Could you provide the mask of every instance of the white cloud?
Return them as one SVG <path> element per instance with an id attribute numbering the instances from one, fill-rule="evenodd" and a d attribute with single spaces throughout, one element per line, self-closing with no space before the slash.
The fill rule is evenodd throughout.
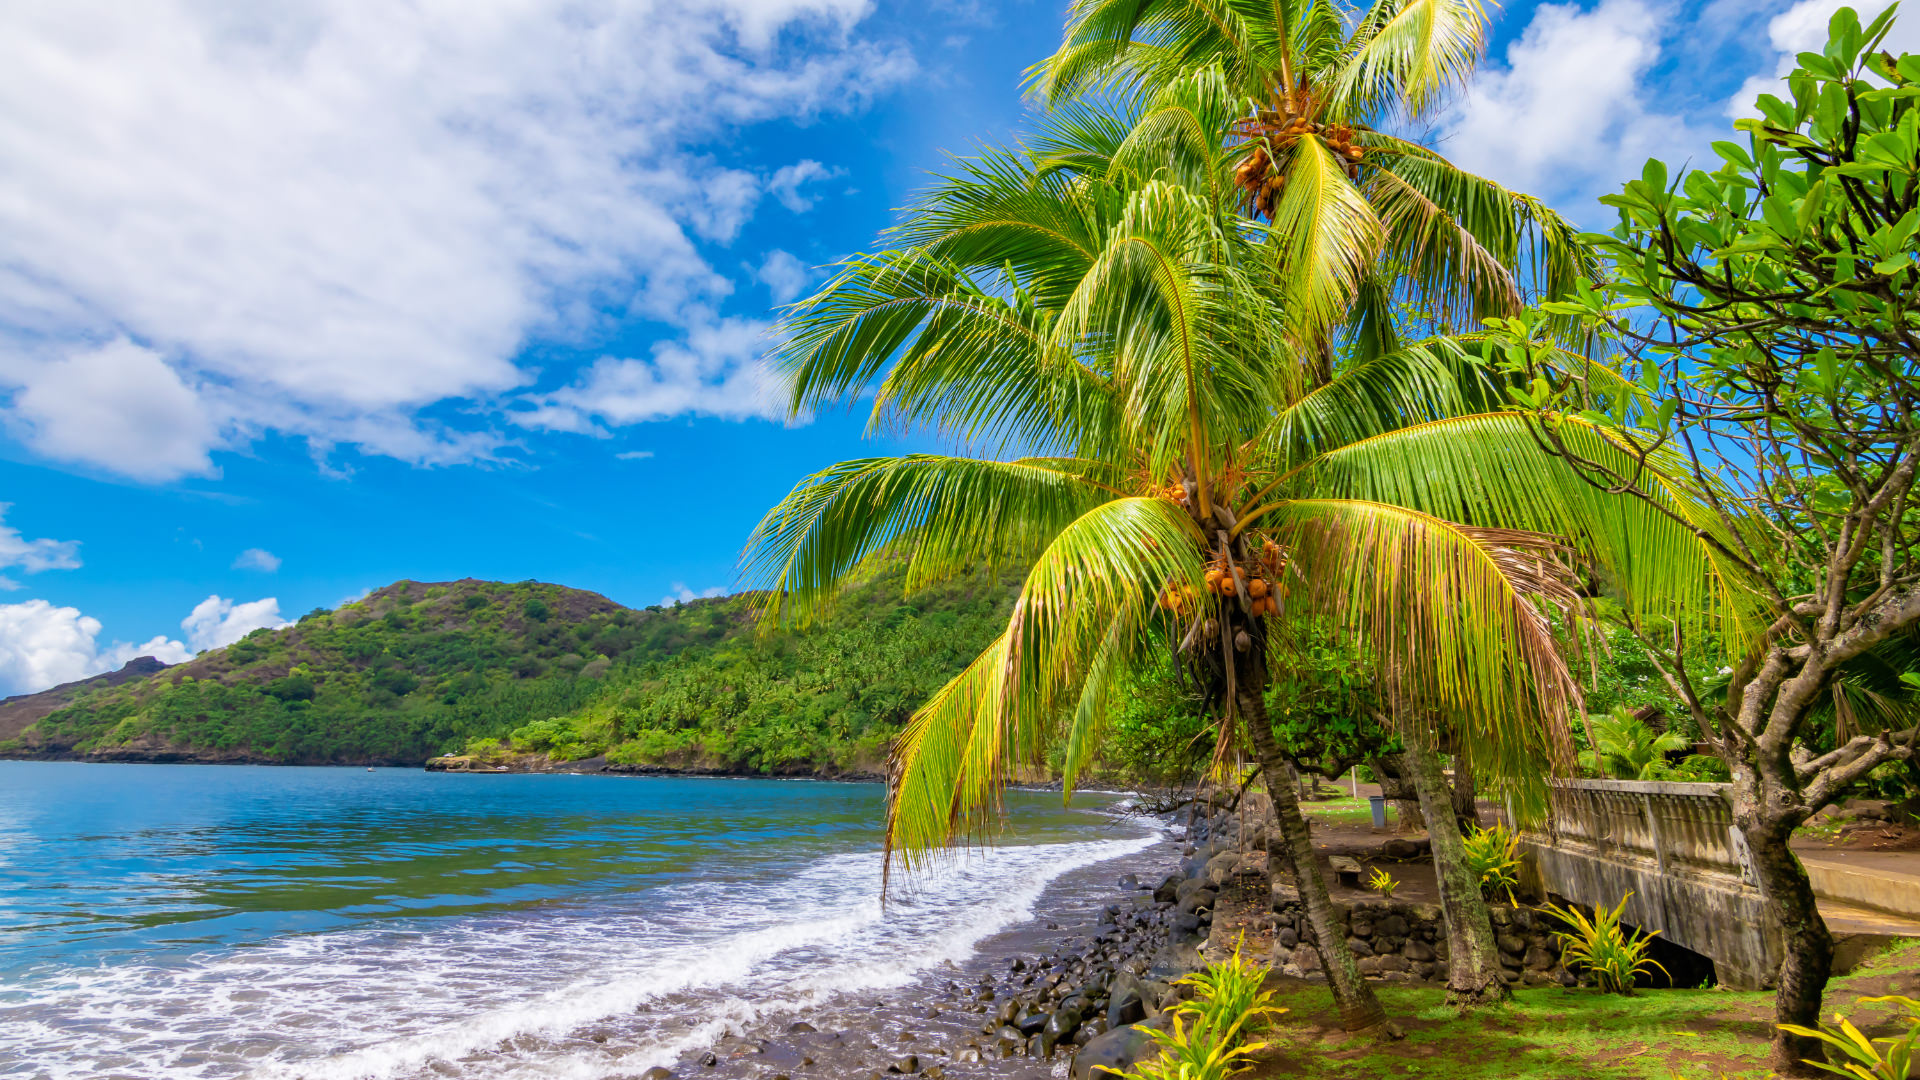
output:
<path id="1" fill-rule="evenodd" d="M 77 569 L 82 565 L 78 553 L 79 541 L 60 541 L 46 538 L 31 540 L 25 539 L 18 529 L 0 523 L 0 569 L 16 567 L 29 574 L 56 569 Z M 14 590 L 22 587 L 20 583 L 0 575 L 0 589 Z M 11 508 L 11 504 L 0 502 L 0 520 Z"/>
<path id="2" fill-rule="evenodd" d="M 601 434 L 601 424 L 621 426 L 686 414 L 733 419 L 780 419 L 786 416 L 779 382 L 763 359 L 770 324 L 762 321 L 727 317 L 689 328 L 684 341 L 657 343 L 649 359 L 605 357 L 594 363 L 574 384 L 530 402 L 531 408 L 512 414 L 521 425 L 539 429 Z"/>
<path id="3" fill-rule="evenodd" d="M 33 450 L 50 458 L 104 469 L 142 480 L 164 480 L 213 472 L 209 451 L 221 442 L 220 430 L 199 390 L 191 386 L 156 352 L 121 337 L 98 347 L 76 347 L 55 357 L 9 365 L 13 379 L 19 387 L 9 419 L 17 435 Z"/>
<path id="4" fill-rule="evenodd" d="M 57 607 L 42 598 L 18 604 L 0 605 L 0 689 L 9 694 L 30 693 L 118 668 L 137 656 L 154 656 L 166 663 L 180 663 L 191 656 L 180 642 L 158 636 L 139 646 L 116 642 L 103 648 L 95 641 L 102 628 L 100 622 L 71 607 Z"/>
<path id="5" fill-rule="evenodd" d="M 1486 66 L 1444 119 L 1447 153 L 1458 165 L 1542 197 L 1576 219 L 1592 219 L 1608 213 L 1590 202 L 1639 172 L 1647 157 L 1658 156 L 1669 160 L 1707 142 L 1707 135 L 1690 131 L 1684 117 L 1657 112 L 1649 101 L 1643 78 L 1660 57 L 1662 20 L 1643 0 L 1603 0 L 1589 12 L 1571 4 L 1540 5 L 1521 37 L 1510 45 L 1503 66 Z"/>
<path id="6" fill-rule="evenodd" d="M 616 459 L 621 460 L 644 460 L 653 458 L 655 455 L 655 451 L 645 450 L 632 451 L 622 452 L 615 455 Z"/>
<path id="7" fill-rule="evenodd" d="M 722 597 L 728 593 L 723 586 L 713 586 L 696 593 L 683 582 L 674 582 L 671 587 L 674 591 L 660 600 L 661 606 L 674 606 L 697 599 Z"/>
<path id="8" fill-rule="evenodd" d="M 250 602 L 240 603 L 222 598 L 216 594 L 199 603 L 181 623 L 191 647 L 197 652 L 226 646 L 238 641 L 256 629 L 281 627 L 289 624 L 280 615 L 277 598 L 270 597 Z"/>
<path id="9" fill-rule="evenodd" d="M 797 297 L 808 285 L 812 276 L 809 270 L 797 257 L 783 250 L 775 249 L 770 251 L 756 272 L 756 277 L 768 288 L 775 304 L 785 304 Z"/>
<path id="10" fill-rule="evenodd" d="M 270 552 L 259 548 L 250 548 L 243 551 L 234 561 L 231 568 L 253 570 L 268 573 L 276 573 L 282 564 L 282 559 Z"/>
<path id="11" fill-rule="evenodd" d="M 803 213 L 811 209 L 817 200 L 804 194 L 801 189 L 808 183 L 838 176 L 841 170 L 829 168 L 818 161 L 805 159 L 796 163 L 782 167 L 774 173 L 769 183 L 769 189 L 786 209 L 794 213 Z"/>
<path id="12" fill-rule="evenodd" d="M 0 4 L 0 388 L 15 390 L 9 423 L 35 452 L 149 481 L 213 472 L 211 451 L 241 446 L 269 429 L 424 464 L 485 458 L 501 450 L 501 436 L 422 421 L 419 410 L 450 399 L 480 403 L 467 427 L 485 428 L 488 405 L 532 380 L 517 358 L 530 340 L 574 340 L 610 310 L 660 322 L 668 337 L 715 332 L 714 305 L 731 289 L 696 244 L 730 240 L 764 194 L 804 209 L 804 184 L 832 173 L 815 161 L 786 166 L 764 182 L 700 155 L 731 127 L 853 107 L 906 76 L 911 59 L 852 34 L 872 0 L 535 0 L 479 5 L 443 0 L 398 4 L 73 0 L 56 4 Z"/>
<path id="13" fill-rule="evenodd" d="M 1760 94 L 1771 93 L 1784 98 L 1788 95 L 1779 79 L 1794 69 L 1796 55 L 1801 52 L 1820 52 L 1827 41 L 1829 19 L 1843 6 L 1853 7 L 1863 25 L 1868 24 L 1891 4 L 1892 0 L 1802 0 L 1769 20 L 1767 26 L 1769 42 L 1776 54 L 1773 73 L 1751 76 L 1728 103 L 1727 114 L 1735 119 L 1760 115 L 1754 104 Z M 1897 55 L 1920 51 L 1920 13 L 1909 10 L 1896 18 L 1881 48 Z"/>

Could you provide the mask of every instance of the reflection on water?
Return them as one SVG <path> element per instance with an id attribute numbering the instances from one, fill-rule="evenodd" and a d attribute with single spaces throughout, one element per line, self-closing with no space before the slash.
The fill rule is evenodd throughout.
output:
<path id="1" fill-rule="evenodd" d="M 387 770 L 0 763 L 0 1076 L 412 1075 L 600 1075 L 567 1049 L 572 1028 L 619 1014 L 657 1057 L 712 1016 L 894 979 L 966 950 L 979 936 L 1022 916 L 1043 883 L 1065 869 L 1140 848 L 1142 833 L 1039 794 L 1011 796 L 1006 847 L 944 867 L 919 895 L 882 912 L 877 902 L 880 789 L 877 785 L 655 778 L 453 775 Z"/>

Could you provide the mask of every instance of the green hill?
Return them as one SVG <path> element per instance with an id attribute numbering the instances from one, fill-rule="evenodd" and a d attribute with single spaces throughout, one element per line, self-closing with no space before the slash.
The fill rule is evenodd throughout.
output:
<path id="1" fill-rule="evenodd" d="M 418 764 L 432 756 L 474 748 L 484 756 L 535 754 L 544 762 L 596 757 L 627 768 L 653 764 L 736 772 L 799 773 L 870 770 L 910 711 L 967 662 L 1004 626 L 1014 582 L 977 579 L 902 600 L 898 574 L 886 573 L 854 590 L 831 618 L 808 631 L 757 635 L 745 595 L 636 611 L 589 592 L 535 582 L 398 582 L 333 611 L 317 610 L 286 629 L 257 631 L 240 642 L 150 674 L 59 688 L 8 723 L 9 702 L 0 705 L 1 756 L 128 760 L 242 761 L 313 764 Z"/>

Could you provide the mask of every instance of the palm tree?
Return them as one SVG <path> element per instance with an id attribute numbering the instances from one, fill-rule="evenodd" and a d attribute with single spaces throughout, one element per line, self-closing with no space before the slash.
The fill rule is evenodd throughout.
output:
<path id="1" fill-rule="evenodd" d="M 1180 169 L 1143 141 L 1130 165 L 1126 122 L 1103 125 L 1118 136 L 1089 146 L 1084 110 L 1027 153 L 994 152 L 964 164 L 914 208 L 889 250 L 848 259 L 828 286 L 792 311 L 778 360 L 791 379 L 795 414 L 871 396 L 874 425 L 928 428 L 970 452 L 856 459 L 809 477 L 764 518 L 749 547 L 748 571 L 768 585 L 768 619 L 805 622 L 827 610 L 837 589 L 870 558 L 905 558 L 909 588 L 989 565 L 1030 565 L 1006 632 L 916 714 L 894 749 L 889 772 L 888 853 L 910 865 L 953 842 L 989 833 L 999 785 L 1058 738 L 1069 782 L 1096 755 L 1112 686 L 1155 648 L 1169 648 L 1211 690 L 1226 739 L 1243 724 L 1268 778 L 1278 826 L 1346 1026 L 1372 1028 L 1384 1015 L 1346 948 L 1265 710 L 1270 622 L 1288 608 L 1321 611 L 1374 653 L 1402 702 L 1495 777 L 1540 777 L 1542 763 L 1564 758 L 1565 719 L 1573 688 L 1546 612 L 1578 604 L 1566 556 L 1597 558 L 1629 598 L 1651 583 L 1698 590 L 1717 570 L 1691 531 L 1638 500 L 1608 499 L 1538 451 L 1520 415 L 1489 410 L 1498 396 L 1475 362 L 1476 339 L 1440 339 L 1360 354 L 1324 379 L 1270 245 L 1243 225 L 1232 186 L 1183 181 Z M 1603 429 L 1573 417 L 1567 425 L 1596 456 L 1620 456 Z M 1683 498 L 1661 491 L 1659 505 L 1687 515 Z"/>
<path id="2" fill-rule="evenodd" d="M 1035 91 L 1056 109 L 1116 94 L 1157 102 L 1143 117 L 1143 127 L 1176 144 L 1193 131 L 1166 92 L 1205 73 L 1216 77 L 1235 114 L 1229 138 L 1234 165 L 1231 175 L 1246 214 L 1272 223 L 1272 271 L 1286 286 L 1290 305 L 1317 335 L 1320 380 L 1331 376 L 1334 337 L 1346 336 L 1362 357 L 1396 349 L 1395 301 L 1409 301 L 1452 327 L 1478 327 L 1482 318 L 1515 314 L 1529 293 L 1555 298 L 1597 267 L 1570 225 L 1539 201 L 1457 168 L 1432 149 L 1385 128 L 1412 127 L 1426 119 L 1473 72 L 1484 49 L 1486 18 L 1481 0 L 1378 0 L 1363 10 L 1335 0 L 1075 0 L 1059 51 L 1029 71 Z"/>
<path id="3" fill-rule="evenodd" d="M 1634 780 L 1651 780 L 1659 765 L 1665 764 L 1665 753 L 1688 747 L 1689 741 L 1677 732 L 1658 732 L 1623 707 L 1616 707 L 1608 714 L 1588 714 L 1588 726 L 1593 736 L 1595 755 L 1606 771 L 1620 778 Z"/>

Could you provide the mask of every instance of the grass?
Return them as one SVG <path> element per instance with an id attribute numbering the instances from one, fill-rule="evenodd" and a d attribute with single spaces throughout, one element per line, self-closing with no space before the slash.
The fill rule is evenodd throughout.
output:
<path id="1" fill-rule="evenodd" d="M 1630 997 L 1552 987 L 1518 989 L 1512 1004 L 1464 1014 L 1446 1004 L 1442 987 L 1378 986 L 1382 1003 L 1407 1035 L 1400 1041 L 1350 1040 L 1340 1029 L 1324 984 L 1281 979 L 1270 982 L 1275 1005 L 1291 1010 L 1266 1036 L 1269 1047 L 1242 1080 L 1424 1077 L 1430 1080 L 1682 1080 L 1759 1080 L 1769 1075 L 1765 1065 L 1773 1007 L 1770 994 L 1709 989 L 1649 991 Z M 1858 971 L 1830 982 L 1823 1017 L 1842 1011 L 1874 1038 L 1904 1031 L 1897 1006 L 1858 1005 L 1859 997 L 1920 991 L 1920 941 L 1904 943 L 1870 959 Z"/>
<path id="2" fill-rule="evenodd" d="M 1311 818 L 1325 821 L 1331 824 L 1347 824 L 1351 825 L 1370 824 L 1372 819 L 1369 799 L 1344 796 L 1336 799 L 1301 803 L 1302 811 Z M 1396 823 L 1396 808 L 1390 802 L 1387 807 L 1387 819 L 1390 828 Z"/>
<path id="3" fill-rule="evenodd" d="M 1442 988 L 1380 987 L 1382 1002 L 1407 1032 L 1404 1041 L 1348 1041 L 1328 1014 L 1321 1025 L 1284 1024 L 1268 1035 L 1273 1048 L 1249 1077 L 1426 1077 L 1438 1080 L 1669 1080 L 1676 1073 L 1684 1077 L 1764 1077 L 1766 995 L 1706 990 L 1661 992 L 1632 998 L 1555 987 L 1518 990 L 1513 1004 L 1464 1015 L 1445 1003 Z M 1300 1013 L 1326 1009 L 1324 988 L 1296 982 L 1275 1001 Z"/>

